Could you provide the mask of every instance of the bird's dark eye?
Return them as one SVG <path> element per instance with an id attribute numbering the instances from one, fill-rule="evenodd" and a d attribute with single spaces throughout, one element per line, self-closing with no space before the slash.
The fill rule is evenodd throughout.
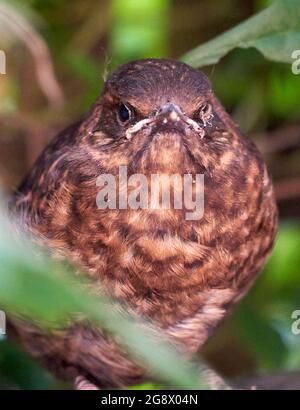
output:
<path id="1" fill-rule="evenodd" d="M 212 109 L 211 105 L 207 103 L 208 104 L 203 105 L 200 111 L 200 114 L 206 116 L 211 114 Z"/>
<path id="2" fill-rule="evenodd" d="M 118 117 L 119 119 L 122 123 L 126 123 L 130 119 L 132 114 L 130 109 L 124 104 L 121 104 L 118 111 Z"/>
<path id="3" fill-rule="evenodd" d="M 213 114 L 212 106 L 208 103 L 207 103 L 203 105 L 199 111 L 199 116 L 201 121 L 205 124 L 212 118 Z"/>

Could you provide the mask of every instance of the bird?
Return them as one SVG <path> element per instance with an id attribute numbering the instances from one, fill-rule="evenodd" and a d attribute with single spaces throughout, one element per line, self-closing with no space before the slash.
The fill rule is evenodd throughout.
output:
<path id="1" fill-rule="evenodd" d="M 64 130 L 48 145 L 11 199 L 10 207 L 20 226 L 54 255 L 58 255 L 71 263 L 88 277 L 95 292 L 108 294 L 123 305 L 128 312 L 148 321 L 156 327 L 185 354 L 192 355 L 200 349 L 220 322 L 227 317 L 236 303 L 248 292 L 270 254 L 276 235 L 278 217 L 272 182 L 261 154 L 251 140 L 244 136 L 214 94 L 210 81 L 203 73 L 182 62 L 165 59 L 145 59 L 127 63 L 116 69 L 106 81 L 99 98 L 84 118 Z M 135 385 L 147 377 L 147 370 L 131 359 L 109 335 L 87 323 L 70 323 L 56 333 L 47 334 L 28 323 L 12 323 L 12 334 L 24 349 L 59 378 L 103 388 Z M 177 207 L 169 201 L 169 207 L 160 207 L 157 201 L 168 184 L 173 200 L 177 194 Z M 143 201 L 152 187 L 153 175 L 170 177 L 168 181 L 162 177 L 154 201 Z M 121 180 L 120 170 L 126 171 L 128 197 L 131 201 L 126 202 L 124 184 Z M 191 212 L 193 203 L 197 207 L 197 197 L 200 212 Z M 143 181 L 147 190 L 138 189 Z M 112 176 L 115 182 L 107 189 Z M 108 180 L 101 186 L 104 175 Z M 129 185 L 130 179 L 139 183 Z M 186 200 L 180 205 L 180 197 Z"/>

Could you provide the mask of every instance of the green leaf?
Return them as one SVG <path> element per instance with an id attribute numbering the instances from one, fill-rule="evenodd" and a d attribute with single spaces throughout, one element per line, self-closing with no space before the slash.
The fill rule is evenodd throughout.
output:
<path id="1" fill-rule="evenodd" d="M 65 266 L 55 263 L 40 250 L 33 247 L 27 238 L 23 237 L 16 239 L 11 224 L 0 215 L 0 308 L 4 310 L 9 314 L 19 316 L 39 326 L 49 330 L 61 328 L 79 313 L 92 323 L 117 338 L 131 355 L 147 366 L 155 377 L 170 386 L 186 389 L 207 388 L 206 384 L 201 384 L 200 375 L 200 363 L 197 367 L 188 362 L 169 344 L 161 342 L 165 338 L 158 330 L 150 328 L 146 323 L 139 323 L 135 321 L 124 312 L 121 307 L 113 303 L 104 296 L 92 294 L 86 290 L 90 284 L 75 277 Z"/>
<path id="2" fill-rule="evenodd" d="M 60 387 L 45 370 L 40 369 L 38 365 L 15 346 L 7 341 L 0 341 L 0 380 L 2 379 L 7 382 L 11 388 L 32 389 L 56 389 Z M 0 389 L 2 389 L 3 385 L 3 381 L 0 385 Z"/>
<path id="3" fill-rule="evenodd" d="M 290 225 L 283 225 L 278 233 L 274 251 L 271 258 L 266 267 L 266 274 L 271 275 L 272 279 L 272 286 L 282 291 L 284 289 L 291 287 L 299 287 L 300 256 L 300 228 L 299 224 L 295 223 Z"/>
<path id="4" fill-rule="evenodd" d="M 273 35 L 264 37 L 254 40 L 245 43 L 244 48 L 249 47 L 254 47 L 258 49 L 265 57 L 271 60 L 278 62 L 282 62 L 291 63 L 291 55 L 293 51 L 299 49 L 300 45 L 300 28 L 299 31 L 292 31 Z"/>
<path id="5" fill-rule="evenodd" d="M 111 2 L 112 12 L 112 26 L 110 36 L 110 43 L 109 47 L 112 57 L 113 66 L 117 64 L 141 58 L 168 56 L 168 26 L 166 23 L 170 6 L 170 0 L 154 0 L 150 1 L 146 0 L 114 0 Z"/>
<path id="6" fill-rule="evenodd" d="M 263 313 L 258 311 L 246 303 L 244 303 L 242 308 L 237 311 L 234 317 L 234 322 L 239 333 L 240 339 L 244 341 L 244 345 L 248 347 L 253 353 L 260 368 L 269 369 L 280 368 L 283 364 L 288 351 L 286 346 L 282 339 L 281 335 Z"/>
<path id="7" fill-rule="evenodd" d="M 295 49 L 299 49 L 300 39 L 300 2 L 297 0 L 276 0 L 269 7 L 224 33 L 189 52 L 182 58 L 185 62 L 195 67 L 199 67 L 216 63 L 229 52 L 235 48 L 246 48 L 255 47 L 268 59 L 279 62 L 291 63 L 292 59 L 291 54 Z"/>

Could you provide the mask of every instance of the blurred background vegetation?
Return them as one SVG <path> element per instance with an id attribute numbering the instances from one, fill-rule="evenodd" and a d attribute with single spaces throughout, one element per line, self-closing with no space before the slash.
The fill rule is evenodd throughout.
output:
<path id="1" fill-rule="evenodd" d="M 47 142 L 63 127 L 83 115 L 99 94 L 105 77 L 119 64 L 134 59 L 148 57 L 166 57 L 179 58 L 188 51 L 247 18 L 269 4 L 268 0 L 218 0 L 63 0 L 0 1 L 0 48 L 7 53 L 7 75 L 0 75 L 0 187 L 7 196 L 15 189 Z M 292 333 L 292 312 L 300 308 L 300 77 L 292 74 L 290 65 L 267 61 L 254 49 L 242 50 L 237 48 L 215 65 L 204 68 L 219 98 L 245 133 L 257 143 L 264 155 L 274 179 L 281 220 L 279 236 L 272 258 L 251 292 L 235 311 L 232 317 L 221 326 L 204 348 L 204 355 L 223 374 L 234 377 L 255 373 L 300 368 L 300 336 Z M 62 384 L 56 381 L 15 347 L 4 339 L 0 341 L 0 388 L 63 388 Z M 12 29 L 8 23 L 12 9 L 19 28 Z"/>

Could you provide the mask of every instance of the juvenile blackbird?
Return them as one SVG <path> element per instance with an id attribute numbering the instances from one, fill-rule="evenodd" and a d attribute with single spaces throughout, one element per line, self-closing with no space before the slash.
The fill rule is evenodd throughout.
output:
<path id="1" fill-rule="evenodd" d="M 100 292 L 104 291 L 124 304 L 129 311 L 149 320 L 187 353 L 196 352 L 235 303 L 247 292 L 265 261 L 273 243 L 277 224 L 277 214 L 272 185 L 262 157 L 252 142 L 244 137 L 216 98 L 205 75 L 180 62 L 167 60 L 147 59 L 123 65 L 108 79 L 100 97 L 83 120 L 62 132 L 44 151 L 12 199 L 14 211 L 23 227 L 51 249 L 54 254 L 63 255 L 90 278 Z M 120 387 L 139 382 L 145 374 L 114 342 L 100 331 L 83 324 L 75 324 L 52 335 L 46 335 L 29 325 L 14 325 L 14 333 L 25 350 L 61 378 L 70 379 L 80 375 L 101 387 Z M 117 204 L 116 209 L 100 209 L 96 199 L 100 189 L 97 179 L 102 174 L 115 176 L 118 186 L 120 166 L 127 167 L 128 177 L 138 174 L 144 176 L 149 183 L 152 174 L 189 176 L 204 175 L 204 211 L 200 218 L 186 218 L 187 204 L 181 209 L 157 209 L 153 204 L 142 209 L 125 208 Z M 172 181 L 173 192 L 183 189 Z M 192 190 L 196 196 L 199 186 L 194 184 Z"/>

